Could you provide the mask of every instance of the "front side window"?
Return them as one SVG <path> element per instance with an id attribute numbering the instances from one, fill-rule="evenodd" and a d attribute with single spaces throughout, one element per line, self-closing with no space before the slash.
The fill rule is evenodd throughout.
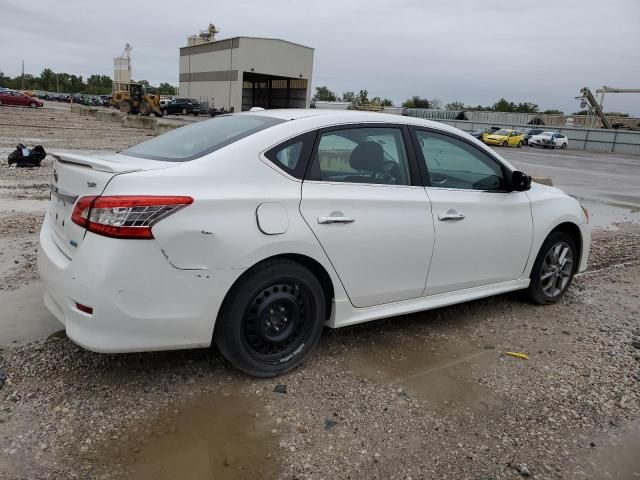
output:
<path id="1" fill-rule="evenodd" d="M 417 130 L 415 132 L 428 173 L 430 181 L 432 187 L 494 191 L 504 190 L 506 186 L 503 169 L 498 163 L 488 155 L 471 145 L 461 140 L 451 136 L 437 133 Z"/>
<path id="2" fill-rule="evenodd" d="M 363 127 L 331 131 L 320 134 L 310 179 L 334 182 L 398 185 L 410 185 L 410 178 L 407 157 L 401 129 L 397 128 L 375 127 Z"/>
<path id="3" fill-rule="evenodd" d="M 241 115 L 229 115 L 216 117 L 209 120 L 195 123 L 176 129 L 120 152 L 126 155 L 154 160 L 179 162 L 192 160 L 198 158 L 267 128 L 284 122 L 284 120 L 260 115 Z"/>

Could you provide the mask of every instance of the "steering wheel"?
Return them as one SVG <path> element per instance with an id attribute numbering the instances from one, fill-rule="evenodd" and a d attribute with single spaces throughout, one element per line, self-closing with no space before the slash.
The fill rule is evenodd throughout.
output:
<path id="1" fill-rule="evenodd" d="M 433 172 L 435 173 L 429 173 L 430 179 L 432 184 L 439 185 L 443 185 L 448 181 L 448 177 L 446 175 Z"/>
<path id="2" fill-rule="evenodd" d="M 389 171 L 398 166 L 396 162 L 388 160 L 383 162 L 382 168 L 379 172 L 374 172 L 372 176 L 373 179 L 380 180 L 384 183 L 391 184 L 395 184 L 398 179 Z"/>

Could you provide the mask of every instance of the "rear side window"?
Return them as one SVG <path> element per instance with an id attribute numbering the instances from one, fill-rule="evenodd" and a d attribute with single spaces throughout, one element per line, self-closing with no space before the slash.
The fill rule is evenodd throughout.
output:
<path id="1" fill-rule="evenodd" d="M 240 114 L 215 117 L 205 121 L 199 122 L 173 130 L 123 151 L 122 154 L 147 159 L 177 162 L 189 161 L 203 156 L 267 128 L 285 122 L 283 120 L 265 116 Z"/>
<path id="2" fill-rule="evenodd" d="M 289 174 L 299 179 L 303 179 L 315 138 L 316 132 L 310 132 L 289 140 L 267 151 L 265 155 L 270 161 Z"/>

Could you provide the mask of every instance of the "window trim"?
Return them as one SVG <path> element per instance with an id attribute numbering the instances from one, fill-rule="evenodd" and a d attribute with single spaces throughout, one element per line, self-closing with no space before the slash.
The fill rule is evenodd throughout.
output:
<path id="1" fill-rule="evenodd" d="M 297 135 L 281 142 L 263 152 L 264 158 L 268 161 L 268 165 L 274 167 L 279 171 L 293 178 L 298 181 L 302 181 L 305 177 L 310 161 L 316 141 L 317 134 L 317 130 L 312 130 Z M 299 160 L 295 169 L 289 169 L 280 163 L 275 156 L 279 151 L 301 141 L 303 145 Z"/>
<path id="2" fill-rule="evenodd" d="M 315 141 L 308 162 L 304 178 L 304 181 L 316 182 L 340 185 L 402 187 L 422 187 L 418 166 L 418 162 L 407 124 L 398 123 L 380 122 L 361 122 L 359 123 L 338 124 L 317 129 Z M 408 168 L 409 180 L 408 184 L 402 185 L 393 185 L 378 183 L 331 182 L 325 180 L 321 180 L 312 177 L 319 144 L 322 134 L 351 129 L 361 129 L 363 128 L 383 128 L 400 130 L 405 151 Z"/>
<path id="3" fill-rule="evenodd" d="M 446 190 L 467 191 L 493 193 L 508 193 L 513 192 L 511 174 L 514 172 L 498 158 L 486 151 L 480 148 L 468 139 L 453 133 L 431 128 L 414 125 L 410 125 L 409 129 L 411 134 L 412 145 L 417 159 L 424 188 L 436 188 Z M 417 131 L 449 137 L 464 143 L 473 149 L 496 163 L 500 168 L 504 176 L 506 189 L 495 190 L 469 189 L 441 187 L 432 185 L 427 166 L 417 134 Z"/>

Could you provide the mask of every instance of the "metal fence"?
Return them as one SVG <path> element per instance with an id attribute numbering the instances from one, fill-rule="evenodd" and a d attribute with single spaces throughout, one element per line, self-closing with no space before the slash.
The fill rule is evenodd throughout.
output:
<path id="1" fill-rule="evenodd" d="M 447 124 L 468 132 L 495 126 L 503 128 L 510 128 L 523 131 L 530 128 L 546 128 L 550 131 L 558 132 L 568 137 L 569 141 L 569 148 L 595 151 L 600 152 L 625 154 L 640 155 L 640 132 L 614 129 L 590 129 L 571 127 L 547 127 L 524 124 L 475 122 L 471 121 L 440 119 L 435 118 L 431 120 Z M 412 116 L 419 116 L 410 114 L 412 109 L 407 109 L 407 115 Z"/>

